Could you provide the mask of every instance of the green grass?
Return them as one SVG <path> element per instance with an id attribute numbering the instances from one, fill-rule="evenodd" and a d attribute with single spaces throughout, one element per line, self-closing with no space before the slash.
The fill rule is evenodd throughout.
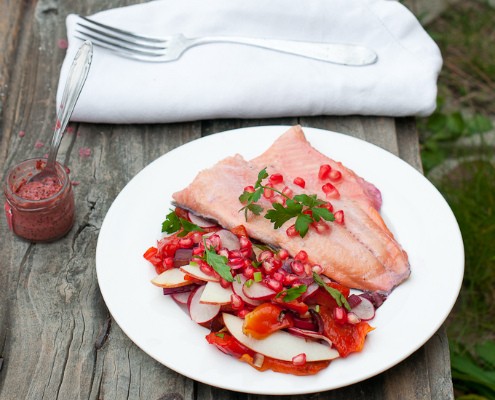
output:
<path id="1" fill-rule="evenodd" d="M 468 138 L 483 138 L 484 133 L 494 129 L 491 122 L 495 117 L 495 8 L 489 6 L 486 1 L 472 1 L 458 2 L 426 28 L 440 47 L 444 60 L 444 66 L 439 79 L 439 106 L 432 116 L 418 122 L 422 159 L 426 175 L 448 159 L 457 159 L 460 163 L 433 182 L 444 196 L 455 214 L 462 233 L 465 249 L 465 274 L 459 298 L 446 324 L 451 350 L 452 373 L 456 398 L 460 400 L 495 400 L 495 160 L 495 146 L 480 141 L 478 146 L 459 146 L 459 142 Z"/>

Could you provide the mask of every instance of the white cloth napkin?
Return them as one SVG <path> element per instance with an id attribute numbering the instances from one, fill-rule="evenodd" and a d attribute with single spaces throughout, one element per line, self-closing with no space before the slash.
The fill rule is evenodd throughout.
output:
<path id="1" fill-rule="evenodd" d="M 186 121 L 216 118 L 258 118 L 311 115 L 348 115 L 352 114 L 398 116 L 416 115 L 425 117 L 435 109 L 438 75 L 443 63 L 439 49 L 410 12 L 396 1 L 377 0 L 158 0 L 151 2 L 100 12 L 90 18 L 119 28 L 150 35 L 166 36 L 178 32 L 190 37 L 206 35 L 233 35 L 324 42 L 339 42 L 360 44 L 375 50 L 378 55 L 378 63 L 363 67 L 343 66 L 237 44 L 209 44 L 190 49 L 177 61 L 165 63 L 145 63 L 122 58 L 104 49 L 95 47 L 93 62 L 88 78 L 73 115 L 73 120 L 89 122 L 118 123 L 146 123 Z M 76 15 L 68 15 L 67 22 L 69 48 L 62 68 L 57 98 L 59 102 L 66 74 L 74 56 L 82 41 L 74 37 Z"/>

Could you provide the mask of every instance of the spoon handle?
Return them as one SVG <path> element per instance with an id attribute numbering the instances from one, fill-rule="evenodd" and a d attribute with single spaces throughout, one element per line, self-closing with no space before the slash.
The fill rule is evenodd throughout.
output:
<path id="1" fill-rule="evenodd" d="M 85 41 L 78 51 L 71 66 L 66 82 L 60 105 L 57 114 L 57 118 L 46 165 L 46 169 L 54 168 L 58 150 L 63 134 L 72 114 L 87 77 L 92 60 L 93 48 L 91 41 Z"/>

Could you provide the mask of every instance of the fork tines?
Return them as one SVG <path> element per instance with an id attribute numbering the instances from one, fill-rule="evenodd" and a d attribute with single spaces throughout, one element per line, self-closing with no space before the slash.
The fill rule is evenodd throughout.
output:
<path id="1" fill-rule="evenodd" d="M 142 36 L 121 29 L 115 28 L 87 18 L 80 16 L 80 20 L 77 22 L 76 37 L 83 40 L 91 40 L 94 44 L 132 58 L 143 59 L 150 60 L 147 58 L 159 57 L 163 55 L 167 48 L 165 44 L 166 41 L 158 38 Z"/>

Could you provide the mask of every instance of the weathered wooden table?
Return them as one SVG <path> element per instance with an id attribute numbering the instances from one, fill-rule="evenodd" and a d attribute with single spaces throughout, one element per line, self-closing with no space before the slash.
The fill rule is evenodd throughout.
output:
<path id="1" fill-rule="evenodd" d="M 95 249 L 100 228 L 107 210 L 119 192 L 130 179 L 151 161 L 172 149 L 196 138 L 229 129 L 251 125 L 296 124 L 338 131 L 370 141 L 394 153 L 421 170 L 417 135 L 413 119 L 355 117 L 284 118 L 269 120 L 216 120 L 164 125 L 112 125 L 74 124 L 74 133 L 64 139 L 58 159 L 70 168 L 72 179 L 81 183 L 75 187 L 77 221 L 71 232 L 63 239 L 51 244 L 32 244 L 16 238 L 9 230 L 3 215 L 0 222 L 0 399 L 169 399 L 261 399 L 269 396 L 257 396 L 225 391 L 190 380 L 159 364 L 134 345 L 112 319 L 99 292 L 95 270 Z M 138 2 L 129 0 L 92 0 L 59 2 L 55 0 L 21 1 L 1 0 L 0 5 L 0 170 L 4 181 L 7 169 L 22 160 L 43 155 L 48 150 L 40 144 L 49 142 L 55 117 L 54 101 L 59 71 L 65 52 L 56 43 L 65 37 L 65 16 L 71 12 L 87 15 L 100 10 Z M 378 376 L 352 386 L 319 394 L 287 397 L 299 399 L 453 399 L 448 348 L 445 332 L 442 328 L 424 346 L 403 362 Z M 91 157 L 80 157 L 80 148 L 91 148 Z"/>

